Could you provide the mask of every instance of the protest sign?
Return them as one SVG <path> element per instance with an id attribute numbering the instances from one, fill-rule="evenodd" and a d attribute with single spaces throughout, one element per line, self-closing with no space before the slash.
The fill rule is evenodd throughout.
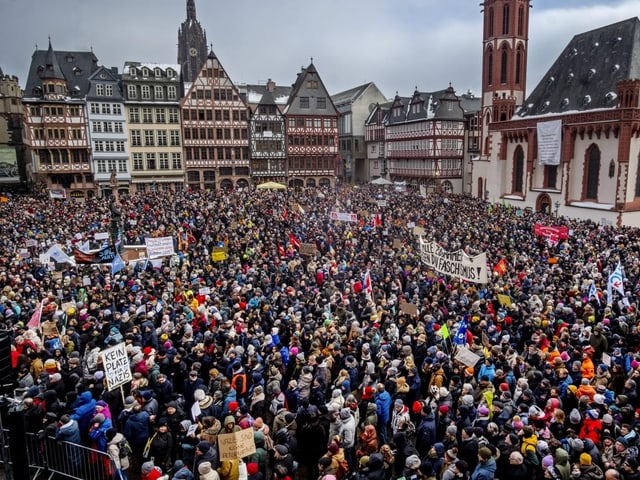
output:
<path id="1" fill-rule="evenodd" d="M 401 302 L 400 307 L 401 312 L 406 313 L 412 316 L 416 316 L 418 310 L 416 305 L 408 302 Z"/>
<path id="2" fill-rule="evenodd" d="M 172 237 L 145 237 L 145 244 L 147 248 L 147 256 L 151 259 L 157 258 L 159 257 L 170 256 L 174 254 L 174 243 Z"/>
<path id="3" fill-rule="evenodd" d="M 299 251 L 301 255 L 310 256 L 315 254 L 316 252 L 316 247 L 315 243 L 302 243 L 301 242 Z"/>
<path id="4" fill-rule="evenodd" d="M 105 377 L 108 390 L 110 391 L 132 380 L 132 376 L 129 361 L 125 347 L 125 343 L 124 342 L 109 348 L 101 352 Z"/>
<path id="5" fill-rule="evenodd" d="M 220 460 L 234 460 L 239 458 L 243 458 L 256 452 L 252 429 L 246 429 L 228 434 L 222 434 L 218 435 L 218 445 Z"/>
<path id="6" fill-rule="evenodd" d="M 441 246 L 434 242 L 428 242 L 420 238 L 420 253 L 423 263 L 440 273 L 450 275 L 470 282 L 483 284 L 488 282 L 488 277 L 486 257 L 486 253 L 482 253 L 473 257 L 469 256 L 462 250 L 451 252 L 444 250 Z"/>
<path id="7" fill-rule="evenodd" d="M 454 359 L 469 367 L 474 367 L 480 361 L 481 357 L 468 349 L 464 347 L 459 346 L 456 353 Z"/>

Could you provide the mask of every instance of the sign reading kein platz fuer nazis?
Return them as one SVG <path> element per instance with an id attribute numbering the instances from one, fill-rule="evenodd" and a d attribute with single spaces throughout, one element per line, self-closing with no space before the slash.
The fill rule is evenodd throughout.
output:
<path id="1" fill-rule="evenodd" d="M 101 352 L 105 377 L 108 390 L 110 391 L 118 387 L 131 381 L 132 377 L 129 359 L 125 347 L 125 342 L 109 348 Z"/>
<path id="2" fill-rule="evenodd" d="M 220 460 L 232 460 L 246 457 L 256 452 L 256 449 L 253 434 L 253 429 L 249 428 L 228 434 L 222 434 L 218 435 L 218 447 Z"/>

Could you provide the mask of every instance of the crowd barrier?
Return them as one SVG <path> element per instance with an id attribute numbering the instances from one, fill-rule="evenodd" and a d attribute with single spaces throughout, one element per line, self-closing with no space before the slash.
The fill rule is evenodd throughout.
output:
<path id="1" fill-rule="evenodd" d="M 114 463 L 109 454 L 69 442 L 59 441 L 52 437 L 41 439 L 36 435 L 28 433 L 25 436 L 25 452 L 30 476 L 25 477 L 25 472 L 19 472 L 12 468 L 12 478 L 17 479 L 29 478 L 33 480 L 48 479 L 60 479 L 65 478 L 83 480 L 87 479 L 96 480 L 110 480 L 118 478 Z M 8 429 L 3 431 L 7 444 L 15 440 Z M 9 462 L 13 465 L 13 459 L 9 458 Z"/>

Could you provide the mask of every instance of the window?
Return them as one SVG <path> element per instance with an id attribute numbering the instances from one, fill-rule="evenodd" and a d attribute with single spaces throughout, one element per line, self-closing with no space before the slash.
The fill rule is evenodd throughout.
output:
<path id="1" fill-rule="evenodd" d="M 114 122 L 113 125 L 115 134 L 116 133 L 124 133 L 123 122 Z"/>
<path id="2" fill-rule="evenodd" d="M 142 113 L 143 111 L 143 123 L 153 123 L 153 109 L 151 108 L 143 108 Z"/>
<path id="3" fill-rule="evenodd" d="M 488 54 L 487 69 L 487 85 L 492 85 L 493 81 L 493 53 L 491 50 Z"/>
<path id="4" fill-rule="evenodd" d="M 519 85 L 521 82 L 522 59 L 522 51 L 521 47 L 518 47 L 516 55 L 515 76 L 515 83 Z"/>
<path id="5" fill-rule="evenodd" d="M 113 96 L 113 86 L 109 84 L 105 85 L 105 96 Z"/>
<path id="6" fill-rule="evenodd" d="M 508 53 L 507 48 L 505 45 L 502 50 L 501 57 L 501 69 L 500 80 L 501 84 L 506 84 L 507 82 L 508 68 Z"/>
<path id="7" fill-rule="evenodd" d="M 324 121 L 324 128 L 326 129 L 330 129 L 331 127 L 331 119 L 329 118 L 325 118 Z"/>
<path id="8" fill-rule="evenodd" d="M 160 78 L 162 76 L 162 72 L 160 68 L 155 68 L 154 73 L 156 78 Z"/>
<path id="9" fill-rule="evenodd" d="M 158 130 L 157 132 L 157 136 L 158 146 L 167 146 L 167 131 L 165 130 Z"/>
<path id="10" fill-rule="evenodd" d="M 113 114 L 116 115 L 122 115 L 122 106 L 119 104 L 113 104 Z"/>
<path id="11" fill-rule="evenodd" d="M 141 98 L 144 99 L 148 100 L 151 99 L 150 86 L 148 85 L 143 85 L 141 88 Z"/>
<path id="12" fill-rule="evenodd" d="M 146 169 L 149 170 L 156 170 L 156 158 L 155 153 L 146 153 Z"/>
<path id="13" fill-rule="evenodd" d="M 140 123 L 139 110 L 137 107 L 134 107 L 129 109 L 129 122 L 132 123 Z"/>
<path id="14" fill-rule="evenodd" d="M 104 96 L 105 94 L 105 85 L 103 84 L 96 84 L 96 95 L 99 96 Z"/>
<path id="15" fill-rule="evenodd" d="M 170 78 L 175 77 L 174 72 L 171 68 L 167 68 L 166 73 L 167 77 Z"/>
<path id="16" fill-rule="evenodd" d="M 545 165 L 545 188 L 556 189 L 557 187 L 556 182 L 557 184 L 557 177 L 558 165 Z"/>
<path id="17" fill-rule="evenodd" d="M 101 133 L 102 131 L 102 123 L 100 122 L 92 122 L 91 125 L 92 129 L 92 133 Z"/>
<path id="18" fill-rule="evenodd" d="M 489 37 L 493 37 L 494 33 L 494 22 L 495 20 L 493 7 L 489 9 L 488 21 L 489 25 L 488 26 L 488 35 Z"/>
<path id="19" fill-rule="evenodd" d="M 106 161 L 104 160 L 98 160 L 97 163 L 97 173 L 107 173 L 106 166 Z"/>
<path id="20" fill-rule="evenodd" d="M 509 33 L 509 23 L 510 17 L 509 19 L 510 13 L 510 9 L 508 4 L 505 4 L 503 8 L 503 35 L 505 35 Z"/>
<path id="21" fill-rule="evenodd" d="M 177 152 L 173 152 L 175 153 L 172 153 L 172 168 L 178 170 L 182 169 L 181 153 Z"/>
<path id="22" fill-rule="evenodd" d="M 125 150 L 125 142 L 121 140 L 119 140 L 115 142 L 116 150 L 118 152 L 124 152 Z"/>
<path id="23" fill-rule="evenodd" d="M 524 153 L 522 147 L 518 146 L 516 150 L 514 155 L 513 178 L 513 192 L 523 193 L 524 178 Z"/>
<path id="24" fill-rule="evenodd" d="M 101 105 L 101 113 L 104 115 L 110 115 L 111 113 L 111 108 L 110 104 L 106 104 L 106 103 Z"/>
<path id="25" fill-rule="evenodd" d="M 144 130 L 144 145 L 147 146 L 154 146 L 154 131 L 152 130 Z"/>
<path id="26" fill-rule="evenodd" d="M 180 134 L 179 130 L 171 130 L 170 133 L 170 145 L 173 146 L 180 146 Z"/>
<path id="27" fill-rule="evenodd" d="M 524 35 L 524 7 L 520 6 L 518 11 L 517 28 L 517 33 L 520 37 Z"/>
<path id="28" fill-rule="evenodd" d="M 587 152 L 586 185 L 585 199 L 596 200 L 598 199 L 598 190 L 600 166 L 600 150 L 596 145 L 592 145 Z"/>
<path id="29" fill-rule="evenodd" d="M 304 97 L 300 97 L 299 101 L 300 103 L 300 108 L 304 109 L 308 109 L 309 107 L 309 97 L 305 96 Z"/>
<path id="30" fill-rule="evenodd" d="M 104 142 L 102 141 L 95 141 L 94 144 L 94 151 L 97 152 L 104 152 L 105 150 Z"/>
<path id="31" fill-rule="evenodd" d="M 91 103 L 90 106 L 90 110 L 91 114 L 99 114 L 100 110 L 100 107 L 98 103 Z M 39 111 L 36 115 L 32 110 L 31 114 L 37 116 L 39 116 Z"/>
<path id="32" fill-rule="evenodd" d="M 157 108 L 155 112 L 156 114 L 156 120 L 155 118 L 156 123 L 166 123 L 165 109 L 163 108 Z"/>
<path id="33" fill-rule="evenodd" d="M 136 85 L 128 85 L 127 88 L 127 97 L 130 99 L 137 99 L 137 92 Z"/>
<path id="34" fill-rule="evenodd" d="M 142 70 L 142 76 L 144 77 L 148 77 L 149 75 L 149 71 L 148 69 L 143 67 Z"/>
<path id="35" fill-rule="evenodd" d="M 163 88 L 162 86 L 155 86 L 154 89 L 154 96 L 156 100 L 165 98 L 164 97 L 164 93 Z"/>
<path id="36" fill-rule="evenodd" d="M 319 86 L 319 82 L 316 80 L 309 80 L 307 83 L 307 88 L 310 89 L 317 89 Z"/>
<path id="37" fill-rule="evenodd" d="M 118 172 L 122 173 L 126 173 L 128 171 L 127 164 L 127 160 L 125 159 L 119 159 L 117 160 L 118 164 Z"/>
<path id="38" fill-rule="evenodd" d="M 133 156 L 133 170 L 139 171 L 144 169 L 142 153 L 134 153 Z"/>
<path id="39" fill-rule="evenodd" d="M 172 109 L 170 110 L 169 111 L 169 123 L 173 124 L 177 124 L 179 121 L 179 117 L 178 110 L 176 109 Z"/>
<path id="40" fill-rule="evenodd" d="M 111 122 L 104 122 L 103 124 L 103 128 L 105 133 L 113 133 L 113 123 Z"/>
<path id="41" fill-rule="evenodd" d="M 177 99 L 177 87 L 175 86 L 168 86 L 168 99 L 173 100 Z"/>
<path id="42" fill-rule="evenodd" d="M 159 153 L 159 168 L 162 170 L 168 170 L 169 168 L 169 154 L 167 153 L 161 152 L 163 153 Z"/>
<path id="43" fill-rule="evenodd" d="M 326 97 L 317 97 L 316 102 L 316 107 L 319 109 L 326 109 Z"/>

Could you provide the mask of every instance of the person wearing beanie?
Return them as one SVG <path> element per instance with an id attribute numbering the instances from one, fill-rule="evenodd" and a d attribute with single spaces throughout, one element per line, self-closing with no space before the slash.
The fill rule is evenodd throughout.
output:
<path id="1" fill-rule="evenodd" d="M 491 450 L 487 446 L 483 446 L 478 449 L 478 462 L 471 476 L 471 480 L 493 480 L 495 475 L 496 468 L 496 463 Z"/>
<path id="2" fill-rule="evenodd" d="M 199 480 L 220 480 L 220 477 L 217 471 L 213 469 L 210 462 L 206 462 L 199 463 L 198 470 Z"/>
<path id="3" fill-rule="evenodd" d="M 265 480 L 265 478 L 263 474 L 259 469 L 259 467 L 257 463 L 253 462 L 250 462 L 246 464 L 247 474 L 248 475 L 247 480 Z"/>
<path id="4" fill-rule="evenodd" d="M 407 457 L 405 461 L 405 467 L 403 471 L 403 475 L 405 479 L 412 479 L 417 478 L 417 472 L 421 464 L 420 456 L 414 454 Z"/>
<path id="5" fill-rule="evenodd" d="M 588 438 L 592 440 L 597 445 L 599 445 L 601 440 L 601 435 L 603 427 L 600 417 L 600 411 L 594 408 L 586 411 L 586 414 L 582 426 L 580 430 L 579 437 L 583 439 Z"/>
<path id="6" fill-rule="evenodd" d="M 219 458 L 218 454 L 217 445 L 212 445 L 208 442 L 204 441 L 200 441 L 196 446 L 195 457 L 193 471 L 197 473 L 199 465 L 205 462 L 210 463 L 212 469 L 216 470 L 219 466 Z"/>
<path id="7" fill-rule="evenodd" d="M 604 479 L 604 474 L 601 468 L 596 464 L 592 461 L 592 457 L 587 453 L 582 453 L 579 457 L 579 462 L 574 465 L 572 472 L 572 477 L 576 478 L 575 476 L 577 471 L 578 478 L 588 480 Z"/>
<path id="8" fill-rule="evenodd" d="M 196 480 L 196 478 L 189 468 L 182 460 L 179 459 L 174 462 L 172 470 L 172 475 L 171 480 Z"/>
<path id="9" fill-rule="evenodd" d="M 89 430 L 89 437 L 91 440 L 91 444 L 93 449 L 103 452 L 107 452 L 107 443 L 106 432 L 112 427 L 111 418 L 106 418 L 104 414 L 98 413 L 92 420 Z"/>
<path id="10" fill-rule="evenodd" d="M 157 480 L 163 478 L 163 472 L 161 468 L 155 465 L 153 461 L 148 461 L 143 463 L 141 467 L 141 473 L 140 480 Z"/>

